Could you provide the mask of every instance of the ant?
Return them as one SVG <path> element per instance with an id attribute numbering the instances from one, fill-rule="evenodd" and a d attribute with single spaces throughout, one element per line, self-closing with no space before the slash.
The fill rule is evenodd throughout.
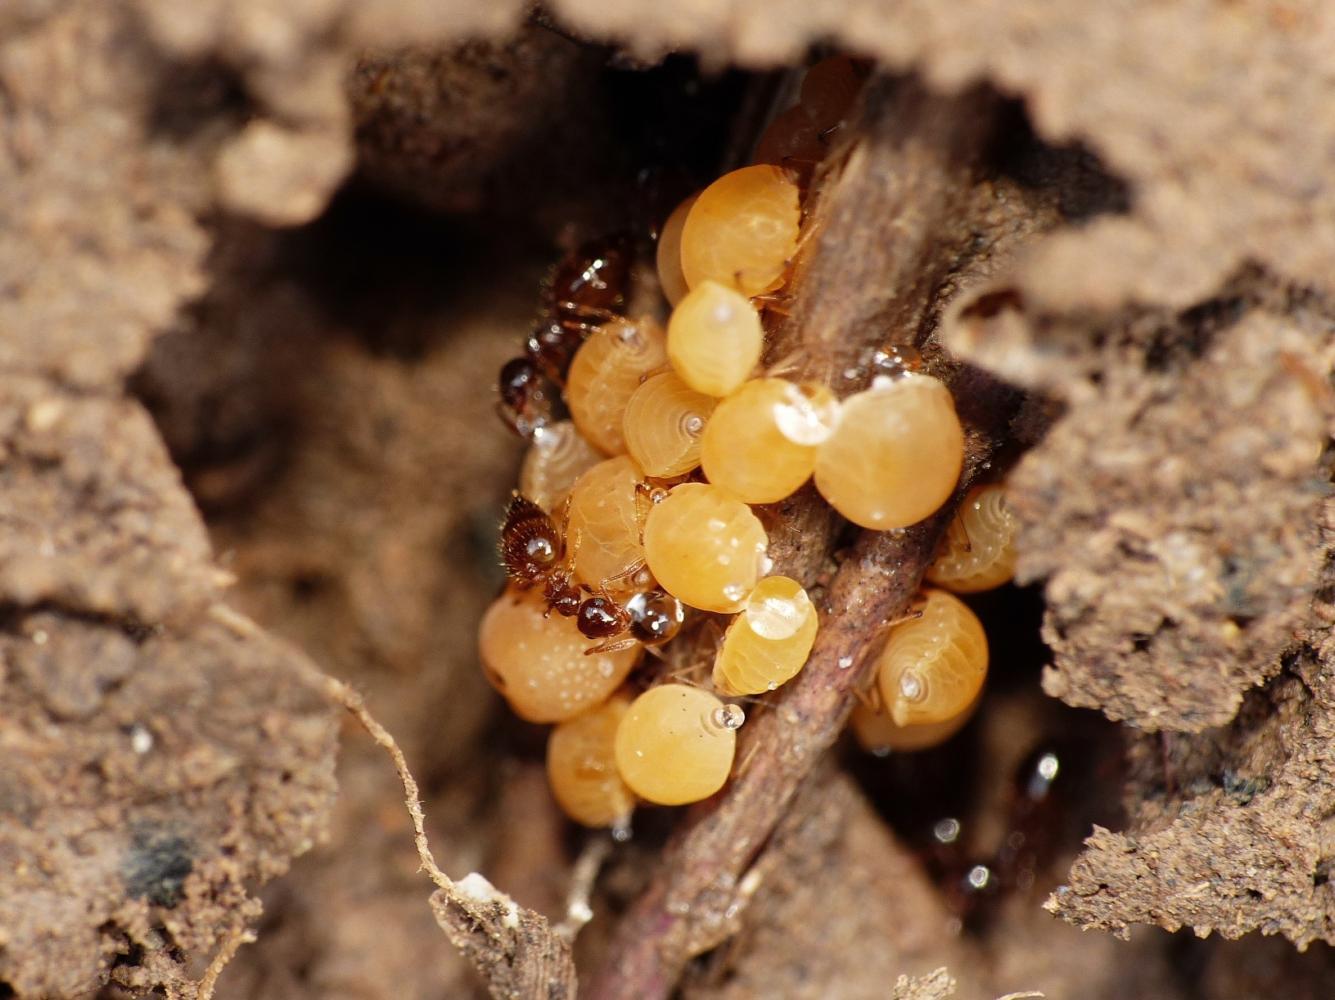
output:
<path id="1" fill-rule="evenodd" d="M 516 434 L 530 440 L 535 430 L 555 419 L 560 389 L 573 356 L 596 323 L 613 319 L 624 313 L 633 257 L 630 240 L 622 234 L 587 242 L 568 254 L 554 269 L 542 292 L 541 317 L 525 343 L 525 355 L 508 361 L 500 372 L 498 412 L 503 420 Z"/>
<path id="2" fill-rule="evenodd" d="M 532 586 L 542 581 L 549 614 L 554 611 L 564 617 L 574 617 L 579 630 L 587 639 L 604 641 L 586 650 L 586 655 L 617 651 L 638 643 L 651 647 L 667 643 L 678 633 L 685 613 L 679 600 L 659 588 L 640 589 L 620 604 L 607 593 L 606 582 L 598 594 L 585 595 L 588 588 L 572 581 L 574 550 L 567 552 L 563 531 L 552 516 L 516 491 L 507 508 L 499 545 L 500 556 L 511 580 L 519 586 Z"/>

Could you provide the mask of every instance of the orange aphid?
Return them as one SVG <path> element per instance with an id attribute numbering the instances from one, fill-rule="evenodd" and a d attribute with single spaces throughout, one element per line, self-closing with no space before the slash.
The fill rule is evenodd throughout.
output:
<path id="1" fill-rule="evenodd" d="M 957 715 L 940 722 L 905 726 L 898 726 L 887 713 L 874 710 L 860 702 L 855 706 L 850 720 L 853 733 L 859 745 L 869 753 L 881 754 L 892 751 L 905 752 L 932 748 L 944 742 L 957 733 L 968 721 L 976 704 L 976 699 L 974 705 Z"/>
<path id="2" fill-rule="evenodd" d="M 878 380 L 872 388 L 844 399 L 838 426 L 818 450 L 814 473 L 817 489 L 840 514 L 862 527 L 879 530 L 905 527 L 925 519 L 943 505 L 957 484 L 963 463 L 964 436 L 949 389 L 937 379 L 922 375 L 905 375 L 895 379 Z"/>
<path id="3" fill-rule="evenodd" d="M 739 611 L 761 575 L 768 543 L 763 525 L 747 505 L 714 485 L 687 483 L 677 486 L 648 512 L 644 525 L 644 553 L 650 572 L 663 588 L 689 606 L 724 614 Z"/>
<path id="4" fill-rule="evenodd" d="M 775 689 L 796 676 L 806 662 L 816 636 L 818 624 L 816 609 L 799 583 L 785 576 L 771 576 L 761 580 L 751 592 L 743 609 L 730 623 L 715 659 L 712 678 L 715 688 L 723 694 L 736 695 L 757 694 Z"/>
<path id="5" fill-rule="evenodd" d="M 967 711 L 981 690 L 988 669 L 988 649 L 984 629 L 974 613 L 953 594 L 929 587 L 916 606 L 922 615 L 896 624 L 891 629 L 877 667 L 877 681 L 885 711 L 896 725 L 903 727 L 944 722 Z"/>
<path id="6" fill-rule="evenodd" d="M 692 195 L 675 208 L 661 227 L 656 253 L 656 267 L 663 294 L 670 304 L 674 306 L 685 296 L 689 289 L 681 264 L 681 247 L 682 233 L 686 219 L 698 195 Z"/>
<path id="7" fill-rule="evenodd" d="M 734 288 L 750 297 L 777 287 L 796 251 L 800 225 L 799 189 L 793 177 L 783 169 L 767 164 L 744 167 L 724 175 L 704 190 L 690 210 L 683 229 L 681 243 L 682 271 L 692 290 L 708 279 Z"/>
<path id="8" fill-rule="evenodd" d="M 646 375 L 665 366 L 667 362 L 664 333 L 657 323 L 646 317 L 634 322 L 618 320 L 605 324 L 593 332 L 576 353 L 567 377 L 566 400 L 575 424 L 586 439 L 605 453 L 613 455 L 624 453 L 623 418 L 627 402 Z"/>
<path id="9" fill-rule="evenodd" d="M 927 580 L 958 593 L 970 593 L 994 588 L 1009 582 L 1014 574 L 1016 559 L 1014 543 L 1016 528 L 1015 518 L 1006 502 L 1004 488 L 996 483 L 975 487 L 967 494 L 948 528 L 935 560 L 926 573 Z"/>
<path id="10" fill-rule="evenodd" d="M 555 511 L 569 494 L 571 488 L 578 477 L 603 459 L 603 455 L 585 440 L 571 421 L 559 421 L 537 429 L 522 464 L 520 475 L 520 492 L 549 513 Z"/>
<path id="11" fill-rule="evenodd" d="M 643 474 L 632 459 L 623 455 L 600 462 L 580 476 L 571 489 L 566 526 L 566 550 L 573 555 L 574 576 L 592 589 L 620 590 L 632 586 L 634 572 L 643 564 L 644 556 L 640 540 L 640 520 L 637 504 L 637 484 L 643 480 Z"/>
<path id="12" fill-rule="evenodd" d="M 630 398 L 625 412 L 623 432 L 630 454 L 646 475 L 658 478 L 670 478 L 683 475 L 699 465 L 701 439 L 717 401 L 713 398 L 693 390 L 671 371 L 652 376 L 644 381 Z"/>
<path id="13" fill-rule="evenodd" d="M 629 696 L 616 694 L 603 704 L 556 726 L 548 738 L 546 765 L 550 786 L 559 805 L 574 820 L 588 827 L 606 827 L 625 822 L 634 808 L 635 796 L 620 777 L 615 760 L 615 740 L 617 729 L 630 704 Z"/>
<path id="14" fill-rule="evenodd" d="M 743 384 L 758 362 L 763 351 L 764 333 L 759 315 L 749 300 L 736 290 L 711 280 L 705 280 L 690 291 L 673 312 L 668 324 L 667 351 L 673 368 L 687 385 L 699 392 L 718 397 L 729 395 Z"/>
<path id="15" fill-rule="evenodd" d="M 539 587 L 522 590 L 508 589 L 486 612 L 479 628 L 479 652 L 487 677 L 520 717 L 532 722 L 550 723 L 568 720 L 605 700 L 621 684 L 642 653 L 638 645 L 614 652 L 585 655 L 590 644 L 570 618 L 547 614 L 546 602 Z"/>
<path id="16" fill-rule="evenodd" d="M 615 758 L 622 780 L 639 796 L 653 803 L 675 805 L 698 801 L 718 791 L 728 778 L 735 752 L 735 731 L 743 717 L 740 709 L 725 705 L 714 695 L 701 689 L 670 683 L 651 688 L 636 698 L 622 719 L 615 737 Z"/>
<path id="17" fill-rule="evenodd" d="M 838 404 L 830 390 L 816 384 L 800 385 L 778 378 L 763 378 L 749 381 L 717 405 L 701 442 L 701 463 L 708 479 L 748 503 L 759 504 L 777 502 L 792 494 L 810 477 L 815 468 L 818 444 L 831 434 L 837 418 Z"/>

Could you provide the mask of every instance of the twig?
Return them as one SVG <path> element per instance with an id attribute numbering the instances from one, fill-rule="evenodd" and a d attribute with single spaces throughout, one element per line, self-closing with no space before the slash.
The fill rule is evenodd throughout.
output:
<path id="1" fill-rule="evenodd" d="M 737 759 L 747 762 L 717 799 L 695 813 L 670 841 L 657 876 L 617 929 L 605 965 L 591 984 L 590 997 L 606 1000 L 630 996 L 651 1000 L 669 995 L 687 959 L 719 944 L 735 927 L 766 867 L 760 859 L 773 832 L 821 755 L 836 741 L 888 622 L 904 615 L 960 494 L 942 512 L 900 533 L 864 533 L 838 570 L 826 596 L 821 630 L 804 671 L 778 695 L 772 712 L 758 713 L 744 729 Z M 821 226 L 808 262 L 794 281 L 800 288 L 793 321 L 806 372 L 844 389 L 866 377 L 865 354 L 874 346 L 918 343 L 930 319 L 941 287 L 978 241 L 977 172 L 995 119 L 993 101 L 975 94 L 952 99 L 934 97 L 912 83 L 879 82 L 869 91 L 863 136 L 816 222 Z M 1003 435 L 1015 399 L 995 384 L 931 351 L 926 357 L 933 371 L 973 391 L 968 451 L 963 490 Z M 774 568 L 809 582 L 828 557 L 834 522 L 809 494 L 784 509 Z"/>
<path id="2" fill-rule="evenodd" d="M 234 930 L 232 934 L 223 941 L 222 945 L 207 967 L 196 988 L 196 1000 L 212 1000 L 218 978 L 243 944 L 256 942 L 257 937 L 251 929 L 243 926 Z"/>
<path id="3" fill-rule="evenodd" d="M 421 868 L 438 888 L 429 901 L 439 926 L 484 979 L 492 996 L 506 1000 L 572 1000 L 576 991 L 576 977 L 568 936 L 552 928 L 544 916 L 520 906 L 476 872 L 457 882 L 449 878 L 438 865 L 428 843 L 419 788 L 395 739 L 369 712 L 361 695 L 342 681 L 324 674 L 307 661 L 300 661 L 307 682 L 350 713 L 370 736 L 390 756 L 403 787 L 404 802 L 413 824 L 415 845 Z M 219 603 L 210 609 L 212 618 L 244 638 L 260 638 L 264 632 L 247 617 Z"/>
<path id="4" fill-rule="evenodd" d="M 611 849 L 610 838 L 597 834 L 589 839 L 572 869 L 570 887 L 567 898 L 566 916 L 554 931 L 568 942 L 573 942 L 578 933 L 594 916 L 590 903 L 592 892 L 600 870 Z"/>

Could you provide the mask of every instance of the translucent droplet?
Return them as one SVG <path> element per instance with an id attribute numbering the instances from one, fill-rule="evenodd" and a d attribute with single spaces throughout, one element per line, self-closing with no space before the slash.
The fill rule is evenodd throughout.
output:
<path id="1" fill-rule="evenodd" d="M 923 686 L 921 681 L 915 673 L 907 672 L 901 676 L 899 684 L 900 693 L 906 699 L 912 701 L 920 699 L 923 694 Z"/>
<path id="2" fill-rule="evenodd" d="M 844 670 L 849 669 L 853 665 L 854 659 L 851 655 L 846 655 L 841 657 L 840 657 L 837 663 L 839 669 Z"/>
<path id="3" fill-rule="evenodd" d="M 745 713 L 740 706 L 733 704 L 725 704 L 714 710 L 711 719 L 714 725 L 720 728 L 734 731 L 739 730 L 745 721 Z"/>
<path id="4" fill-rule="evenodd" d="M 933 836 L 940 844 L 953 844 L 958 838 L 961 831 L 961 825 L 957 818 L 947 817 L 937 821 L 933 828 Z"/>

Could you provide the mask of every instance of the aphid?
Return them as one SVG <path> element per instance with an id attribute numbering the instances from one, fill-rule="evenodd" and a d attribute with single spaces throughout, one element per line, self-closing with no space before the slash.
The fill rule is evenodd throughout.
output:
<path id="1" fill-rule="evenodd" d="M 644 564 L 644 554 L 640 539 L 641 528 L 637 489 L 644 476 L 632 459 L 623 455 L 600 462 L 577 479 L 570 493 L 565 534 L 575 577 L 593 591 L 624 591 L 635 585 L 634 575 Z"/>
<path id="2" fill-rule="evenodd" d="M 627 402 L 623 423 L 623 433 L 629 453 L 646 475 L 658 478 L 672 478 L 686 474 L 700 464 L 700 440 L 717 400 L 692 390 L 675 373 L 668 371 L 651 376 L 642 383 Z"/>
<path id="3" fill-rule="evenodd" d="M 615 760 L 621 777 L 634 793 L 648 801 L 664 805 L 678 805 L 698 801 L 718 792 L 730 774 L 735 752 L 735 732 L 744 718 L 739 708 L 727 705 L 708 691 L 670 682 L 651 688 L 636 698 L 620 722 L 615 739 Z"/>
<path id="4" fill-rule="evenodd" d="M 753 158 L 754 162 L 792 168 L 805 169 L 823 159 L 827 149 L 820 127 L 813 121 L 806 108 L 799 105 L 787 109 L 774 118 L 765 130 L 757 144 Z"/>
<path id="5" fill-rule="evenodd" d="M 649 511 L 643 527 L 644 554 L 650 571 L 663 588 L 689 606 L 708 611 L 731 613 L 741 610 L 761 574 L 768 544 L 764 527 L 747 505 L 714 485 L 687 482 L 677 486 Z"/>
<path id="6" fill-rule="evenodd" d="M 605 700 L 622 683 L 642 653 L 638 646 L 586 656 L 587 641 L 572 619 L 547 614 L 547 600 L 535 589 L 521 590 L 510 588 L 485 613 L 479 631 L 479 652 L 488 679 L 505 698 L 517 715 L 531 722 L 549 723 L 567 720 Z"/>
<path id="7" fill-rule="evenodd" d="M 806 592 L 797 581 L 783 576 L 771 576 L 760 580 L 748 597 L 745 606 L 728 627 L 713 666 L 713 684 L 720 693 L 731 695 L 757 694 L 775 689 L 795 676 L 805 664 L 817 632 L 817 612 Z"/>
<path id="8" fill-rule="evenodd" d="M 614 650 L 639 644 L 649 647 L 661 645 L 675 637 L 684 619 L 683 604 L 676 598 L 659 589 L 638 591 L 621 604 L 604 594 L 591 597 L 581 602 L 576 618 L 577 626 L 587 638 L 611 640 L 585 650 L 590 654 Z"/>
<path id="9" fill-rule="evenodd" d="M 673 368 L 686 384 L 696 391 L 718 397 L 726 396 L 740 387 L 758 363 L 763 349 L 764 333 L 759 314 L 746 296 L 713 280 L 704 280 L 694 286 L 675 308 L 669 320 L 667 338 L 667 353 Z"/>
<path id="10" fill-rule="evenodd" d="M 585 438 L 607 455 L 623 454 L 626 448 L 623 432 L 623 418 L 627 402 L 645 376 L 665 366 L 667 362 L 664 333 L 657 323 L 647 317 L 634 322 L 619 320 L 605 324 L 594 331 L 579 349 L 570 367 L 566 389 L 566 400 L 575 423 Z"/>
<path id="11" fill-rule="evenodd" d="M 842 124 L 863 85 L 863 75 L 852 60 L 845 56 L 836 56 L 819 61 L 808 69 L 801 86 L 799 105 L 819 130 L 829 130 Z"/>
<path id="12" fill-rule="evenodd" d="M 702 192 L 688 214 L 681 237 L 682 271 L 690 288 L 695 288 L 708 279 L 734 288 L 749 297 L 777 288 L 796 251 L 800 224 L 799 189 L 793 177 L 783 169 L 768 164 L 745 167 L 722 176 Z"/>
<path id="13" fill-rule="evenodd" d="M 858 744 L 867 752 L 880 755 L 893 751 L 906 752 L 932 748 L 944 742 L 957 733 L 970 719 L 978 699 L 969 708 L 957 715 L 939 722 L 900 726 L 886 713 L 875 710 L 860 702 L 854 708 L 851 718 L 851 727 Z"/>
<path id="14" fill-rule="evenodd" d="M 670 305 L 676 306 L 689 290 L 682 268 L 681 259 L 681 243 L 682 233 L 687 216 L 699 195 L 692 195 L 676 207 L 661 228 L 656 251 L 656 265 L 659 281 L 664 295 Z"/>
<path id="15" fill-rule="evenodd" d="M 556 511 L 567 497 L 576 479 L 584 472 L 604 458 L 580 433 L 571 420 L 565 420 L 549 424 L 535 432 L 521 467 L 519 488 L 521 493 L 548 512 Z"/>
<path id="16" fill-rule="evenodd" d="M 886 713 L 897 726 L 904 727 L 944 722 L 967 713 L 980 691 L 988 668 L 988 647 L 983 627 L 972 611 L 955 596 L 943 590 L 928 588 L 922 593 L 921 615 L 893 625 L 877 665 L 877 683 Z"/>
<path id="17" fill-rule="evenodd" d="M 499 399 L 497 403 L 497 411 L 503 422 L 520 437 L 531 440 L 537 431 L 553 421 L 559 401 L 559 390 L 539 369 L 532 361 L 526 358 L 514 358 L 501 368 L 498 383 Z"/>
<path id="18" fill-rule="evenodd" d="M 1004 488 L 996 483 L 974 487 L 966 496 L 947 530 L 935 560 L 925 573 L 928 580 L 958 593 L 968 593 L 991 589 L 1009 582 L 1014 574 L 1016 555 L 1014 544 L 1016 525 L 1014 516 L 1006 502 Z"/>
<path id="19" fill-rule="evenodd" d="M 838 426 L 818 450 L 814 473 L 817 489 L 840 514 L 864 528 L 883 530 L 905 527 L 932 515 L 947 499 L 957 483 L 963 463 L 964 437 L 949 388 L 935 378 L 909 373 L 897 379 L 877 380 L 870 389 L 844 399 Z"/>
<path id="20" fill-rule="evenodd" d="M 810 477 L 816 465 L 817 445 L 833 431 L 838 415 L 838 402 L 826 387 L 814 384 L 799 385 L 780 378 L 753 379 L 718 404 L 707 426 L 701 444 L 701 463 L 708 479 L 746 502 L 756 504 L 777 502 L 792 494 Z"/>
<path id="21" fill-rule="evenodd" d="M 630 704 L 630 698 L 623 694 L 615 694 L 604 703 L 555 727 L 548 738 L 546 764 L 550 787 L 557 802 L 565 813 L 577 822 L 590 827 L 606 827 L 624 823 L 634 809 L 635 797 L 618 772 L 615 760 L 615 740 L 617 729 Z"/>

